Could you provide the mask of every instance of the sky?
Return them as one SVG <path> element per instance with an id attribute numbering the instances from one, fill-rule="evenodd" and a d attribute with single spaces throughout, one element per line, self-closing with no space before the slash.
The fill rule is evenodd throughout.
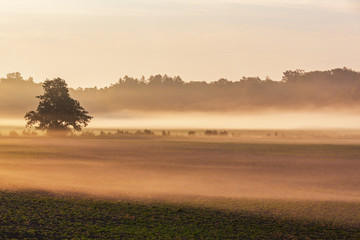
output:
<path id="1" fill-rule="evenodd" d="M 11 72 L 21 72 L 24 78 L 32 76 L 36 82 L 59 77 L 65 79 L 71 87 L 104 87 L 116 82 L 125 75 L 136 77 L 164 74 L 172 76 L 181 76 L 184 81 L 215 81 L 223 77 L 235 81 L 244 76 L 258 76 L 262 78 L 268 76 L 274 80 L 280 80 L 283 71 L 291 69 L 324 70 L 345 66 L 360 71 L 360 4 L 358 0 L 192 0 L 45 0 L 0 0 L 0 78 Z"/>

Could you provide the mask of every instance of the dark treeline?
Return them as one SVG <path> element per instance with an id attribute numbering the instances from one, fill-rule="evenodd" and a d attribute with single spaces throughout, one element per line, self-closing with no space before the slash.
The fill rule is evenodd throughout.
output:
<path id="1" fill-rule="evenodd" d="M 34 83 L 32 78 L 23 79 L 20 73 L 9 73 L 6 78 L 0 78 L 0 117 L 23 117 L 28 110 L 34 109 L 37 105 L 39 100 L 34 97 L 42 94 L 42 89 L 41 84 Z"/>
<path id="2" fill-rule="evenodd" d="M 158 75 L 152 76 L 147 79 L 143 78 L 139 79 L 126 76 L 122 78 L 116 83 L 104 88 L 85 88 L 71 89 L 70 93 L 74 98 L 79 100 L 86 109 L 93 114 L 104 114 L 126 110 L 133 111 L 257 111 L 270 109 L 283 110 L 308 110 L 330 108 L 334 109 L 360 107 L 360 73 L 347 68 L 338 68 L 331 70 L 306 72 L 302 70 L 288 71 L 284 73 L 281 81 L 274 81 L 268 78 L 263 80 L 258 77 L 244 77 L 238 81 L 230 81 L 226 79 L 220 79 L 211 83 L 195 81 L 185 82 L 179 77 L 170 77 L 166 75 Z M 41 94 L 41 84 L 34 83 L 32 78 L 23 79 L 19 73 L 12 73 L 1 79 L 0 86 L 1 99 L 0 104 L 0 114 L 5 115 L 22 114 L 37 105 L 35 96 Z"/>

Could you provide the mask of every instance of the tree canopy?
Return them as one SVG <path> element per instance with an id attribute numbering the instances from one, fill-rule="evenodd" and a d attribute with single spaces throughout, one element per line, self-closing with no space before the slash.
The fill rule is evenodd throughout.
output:
<path id="1" fill-rule="evenodd" d="M 50 132 L 67 132 L 71 130 L 80 131 L 82 128 L 87 126 L 89 122 L 93 117 L 88 115 L 88 112 L 80 105 L 79 101 L 73 99 L 70 96 L 67 84 L 62 78 L 56 78 L 52 80 L 46 80 L 42 85 L 45 94 L 35 97 L 39 99 L 39 103 L 36 111 L 30 111 L 26 113 L 25 118 L 27 122 L 27 127 L 32 127 L 33 125 L 36 129 Z"/>

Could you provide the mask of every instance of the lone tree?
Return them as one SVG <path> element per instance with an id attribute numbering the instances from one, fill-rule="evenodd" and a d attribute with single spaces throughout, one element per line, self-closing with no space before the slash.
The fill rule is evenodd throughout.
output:
<path id="1" fill-rule="evenodd" d="M 49 134 L 56 133 L 67 133 L 72 130 L 80 131 L 82 127 L 86 127 L 93 117 L 88 115 L 88 112 L 82 107 L 78 101 L 70 97 L 66 82 L 60 78 L 56 78 L 52 80 L 46 80 L 43 84 L 44 94 L 36 97 L 40 101 L 36 111 L 31 111 L 26 113 L 25 118 L 27 122 L 26 127 L 34 127 L 39 130 L 45 131 Z"/>

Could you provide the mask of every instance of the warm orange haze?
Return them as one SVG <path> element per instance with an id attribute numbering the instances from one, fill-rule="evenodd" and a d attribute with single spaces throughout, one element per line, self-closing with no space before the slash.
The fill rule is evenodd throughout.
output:
<path id="1" fill-rule="evenodd" d="M 318 71 L 306 72 L 302 70 L 290 70 L 283 72 L 282 81 L 277 81 L 255 77 L 244 77 L 238 81 L 231 81 L 223 78 L 209 83 L 196 81 L 186 82 L 178 76 L 156 75 L 139 79 L 125 76 L 109 86 L 102 88 L 76 88 L 69 91 L 88 111 L 96 116 L 89 127 L 116 128 L 210 128 L 243 129 L 329 129 L 333 128 L 342 129 L 359 128 L 360 73 L 344 67 L 325 71 Z M 22 118 L 24 113 L 35 107 L 37 103 L 35 96 L 41 95 L 42 89 L 41 85 L 34 82 L 32 78 L 24 79 L 19 73 L 11 73 L 0 79 L 0 89 L 2 104 L 0 105 L 1 123 L 9 126 L 24 125 Z"/>
<path id="2" fill-rule="evenodd" d="M 360 239 L 360 47 L 360 6 L 357 0 L 252 0 L 197 0 L 122 0 L 30 1 L 6 0 L 0 3 L 0 238 L 11 239 Z"/>
<path id="3" fill-rule="evenodd" d="M 273 216 L 282 217 L 291 215 L 293 219 L 321 220 L 358 226 L 359 208 L 352 208 L 360 202 L 359 161 L 360 131 L 358 125 L 359 119 L 360 73 L 345 67 L 326 71 L 306 72 L 299 70 L 285 72 L 282 81 L 265 80 L 250 77 L 234 82 L 223 79 L 213 82 L 183 82 L 180 77 L 152 76 L 148 79 L 122 78 L 116 83 L 104 88 L 67 89 L 65 81 L 59 78 L 45 81 L 42 85 L 34 83 L 32 79 L 23 79 L 20 73 L 10 73 L 0 81 L 3 103 L 12 103 L 15 108 L 7 104 L 0 106 L 4 117 L 2 121 L 9 125 L 1 127 L 0 150 L 0 188 L 6 191 L 41 190 L 59 194 L 67 194 L 116 200 L 178 202 L 195 204 L 234 211 L 262 212 L 269 208 Z M 51 120 L 72 96 L 80 100 L 81 104 L 98 120 L 91 128 L 59 137 L 49 134 L 52 127 L 73 129 L 75 125 L 52 125 Z M 36 115 L 34 119 L 44 126 L 36 131 L 17 126 L 25 112 L 36 108 L 25 116 L 29 122 L 28 114 L 39 114 L 47 108 L 51 115 Z M 314 209 L 308 212 L 309 203 Z M 329 203 L 332 210 L 328 211 Z"/>
<path id="4" fill-rule="evenodd" d="M 273 80 L 280 80 L 283 71 L 288 69 L 325 70 L 346 66 L 358 70 L 360 50 L 357 46 L 360 39 L 360 9 L 358 0 L 209 0 L 165 0 L 118 0 L 65 0 L 61 1 L 51 0 L 44 1 L 38 0 L 25 1 L 15 0 L 2 0 L 0 4 L 0 50 L 2 57 L 0 61 L 0 77 L 10 72 L 20 72 L 25 76 L 32 76 L 38 82 L 57 77 L 65 78 L 70 87 L 103 87 L 108 86 L 125 74 L 139 78 L 159 73 L 174 76 L 179 75 L 186 81 L 215 81 L 223 77 L 235 82 L 243 76 L 258 76 L 264 80 L 268 74 Z"/>
<path id="5" fill-rule="evenodd" d="M 343 140 L 343 143 L 357 144 L 345 146 L 338 140 L 320 140 L 304 138 L 306 140 L 279 138 L 248 138 L 215 138 L 156 138 L 127 136 L 122 138 L 64 139 L 0 139 L 2 147 L 0 160 L 1 166 L 0 175 L 1 187 L 7 189 L 39 189 L 58 192 L 83 193 L 110 198 L 132 197 L 137 198 L 155 198 L 204 197 L 247 198 L 304 200 L 360 201 L 360 182 L 358 175 L 360 164 L 358 160 L 360 139 L 351 141 Z M 320 142 L 333 145 L 319 146 Z"/>

